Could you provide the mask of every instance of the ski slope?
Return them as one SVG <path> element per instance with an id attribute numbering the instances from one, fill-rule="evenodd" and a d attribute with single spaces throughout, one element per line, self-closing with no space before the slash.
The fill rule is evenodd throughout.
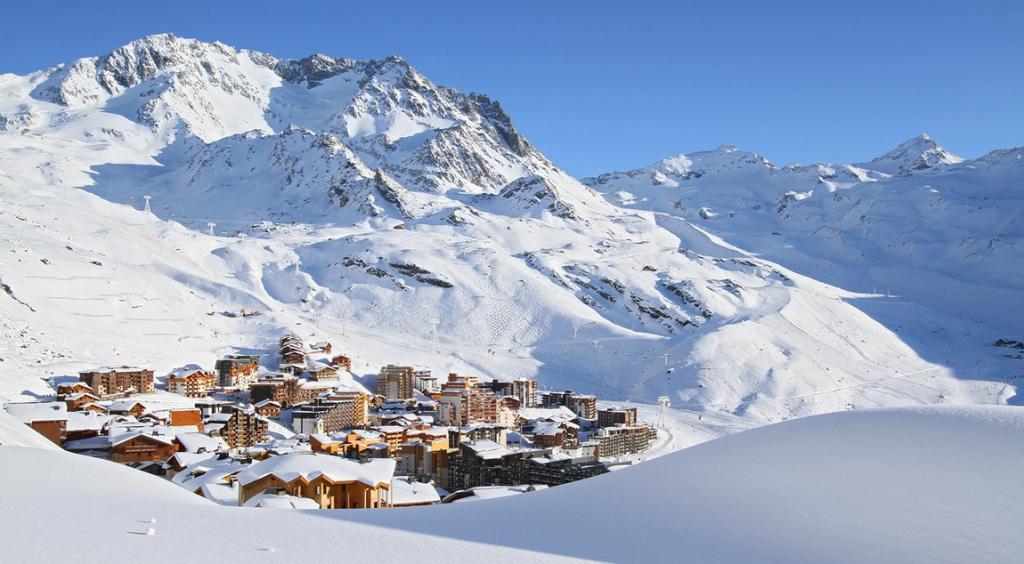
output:
<path id="1" fill-rule="evenodd" d="M 316 55 L 296 62 L 224 45 L 162 35 L 140 39 L 112 52 L 22 76 L 0 76 L 0 243 L 0 279 L 9 291 L 0 296 L 0 397 L 29 399 L 51 393 L 49 384 L 91 367 L 116 363 L 145 364 L 160 374 L 187 363 L 210 366 L 219 355 L 236 352 L 266 355 L 262 364 L 276 368 L 276 341 L 285 331 L 332 343 L 355 360 L 351 384 L 372 387 L 379 366 L 394 363 L 500 379 L 536 377 L 542 386 L 598 394 L 602 400 L 651 404 L 665 394 L 677 408 L 755 425 L 824 412 L 903 405 L 1014 403 L 1021 363 L 994 341 L 1021 338 L 1019 150 L 999 151 L 971 162 L 960 159 L 923 137 L 867 164 L 775 167 L 763 157 L 728 146 L 582 182 L 563 172 L 520 135 L 497 101 L 435 85 L 399 58 L 368 62 Z M 245 308 L 263 313 L 246 319 L 211 315 Z M 142 211 L 148 194 L 153 213 Z"/>

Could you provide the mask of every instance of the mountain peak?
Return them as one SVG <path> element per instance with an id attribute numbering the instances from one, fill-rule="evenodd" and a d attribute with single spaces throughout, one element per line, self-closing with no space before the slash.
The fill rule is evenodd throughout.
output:
<path id="1" fill-rule="evenodd" d="M 922 134 L 906 141 L 887 153 L 863 165 L 866 168 L 877 171 L 898 176 L 909 176 L 915 172 L 929 169 L 938 166 L 963 162 L 962 158 L 946 150 L 926 134 Z"/>
<path id="2" fill-rule="evenodd" d="M 322 54 L 314 54 L 299 60 L 281 60 L 275 66 L 274 71 L 285 80 L 294 83 L 306 82 L 309 89 L 319 85 L 322 81 L 337 75 L 353 67 L 357 62 L 347 58 L 335 58 Z"/>

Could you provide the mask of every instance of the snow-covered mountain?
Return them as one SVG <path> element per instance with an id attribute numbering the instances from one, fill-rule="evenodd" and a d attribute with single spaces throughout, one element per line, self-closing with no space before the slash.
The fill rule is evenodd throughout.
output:
<path id="1" fill-rule="evenodd" d="M 682 236 L 696 225 L 754 254 L 847 289 L 872 293 L 890 291 L 919 304 L 1011 331 L 1020 326 L 1021 306 L 1020 259 L 1022 255 L 1022 190 L 1024 186 L 1024 149 L 995 151 L 975 160 L 963 161 L 922 134 L 870 163 L 854 165 L 821 163 L 809 166 L 790 165 L 779 169 L 760 156 L 725 146 L 715 151 L 677 156 L 631 172 L 607 174 L 584 180 L 620 206 L 657 212 L 659 224 Z"/>
<path id="2" fill-rule="evenodd" d="M 234 349 L 269 353 L 286 329 L 333 342 L 356 358 L 355 380 L 370 384 L 379 365 L 398 362 L 504 379 L 536 375 L 543 385 L 599 394 L 604 398 L 650 402 L 664 394 L 691 411 L 730 413 L 758 422 L 858 407 L 941 403 L 997 403 L 1013 398 L 1019 366 L 992 342 L 1020 336 L 1020 149 L 962 162 L 922 136 L 871 164 L 774 167 L 766 158 L 730 147 L 668 159 L 643 169 L 579 181 L 562 171 L 519 134 L 497 101 L 435 85 L 398 57 L 366 62 L 315 55 L 299 61 L 161 34 L 111 52 L 24 76 L 0 75 L 0 237 L 12 252 L 0 256 L 3 380 L 2 396 L 46 393 L 42 378 L 66 376 L 87 365 L 126 361 L 150 364 L 159 372 L 187 363 L 211 364 L 214 356 Z M 240 319 L 206 316 L 243 307 L 264 311 L 264 316 Z M 151 195 L 152 215 L 140 210 Z"/>

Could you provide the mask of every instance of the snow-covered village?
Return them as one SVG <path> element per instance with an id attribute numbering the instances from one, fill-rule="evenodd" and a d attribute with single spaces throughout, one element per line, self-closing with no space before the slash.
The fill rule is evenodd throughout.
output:
<path id="1" fill-rule="evenodd" d="M 1006 564 L 1024 555 L 1024 392 L 1024 73 L 1020 73 L 1022 3 L 609 2 L 311 2 L 97 2 L 6 3 L 0 52 L 0 564 L 119 561 L 280 563 L 313 561 L 410 562 L 809 564 Z"/>
<path id="2" fill-rule="evenodd" d="M 169 371 L 155 387 L 153 369 L 114 365 L 81 371 L 77 379 L 57 378 L 53 381 L 55 395 L 38 401 L 6 403 L 8 413 L 67 451 L 115 462 L 167 479 L 186 490 L 225 506 L 346 509 L 418 506 L 526 493 L 606 473 L 613 466 L 631 464 L 631 455 L 643 454 L 657 439 L 656 427 L 640 422 L 636 407 L 598 406 L 597 396 L 539 389 L 535 379 L 481 382 L 478 377 L 450 373 L 442 379 L 419 367 L 386 365 L 377 374 L 376 394 L 369 394 L 351 375 L 352 357 L 336 352 L 330 342 L 305 342 L 295 334 L 282 335 L 276 354 L 232 355 L 217 360 L 211 370 L 192 364 Z"/>

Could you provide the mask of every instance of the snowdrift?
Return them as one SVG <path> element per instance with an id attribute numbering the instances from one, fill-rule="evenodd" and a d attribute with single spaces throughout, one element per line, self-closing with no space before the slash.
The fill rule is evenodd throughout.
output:
<path id="1" fill-rule="evenodd" d="M 714 441 L 601 477 L 524 495 L 486 502 L 399 510 L 278 511 L 218 507 L 154 477 L 122 467 L 69 454 L 17 447 L 0 447 L 0 465 L 6 494 L 0 499 L 0 526 L 5 560 L 23 562 L 144 560 L 150 562 L 211 561 L 292 562 L 344 554 L 352 560 L 396 561 L 442 554 L 455 561 L 534 562 L 589 560 L 612 562 L 742 562 L 777 563 L 950 562 L 1013 562 L 1024 549 L 1024 535 L 1015 525 L 1024 496 L 1014 485 L 1024 467 L 1024 408 L 990 407 L 867 410 L 810 417 L 768 426 Z M 44 542 L 59 530 L 61 543 Z"/>

